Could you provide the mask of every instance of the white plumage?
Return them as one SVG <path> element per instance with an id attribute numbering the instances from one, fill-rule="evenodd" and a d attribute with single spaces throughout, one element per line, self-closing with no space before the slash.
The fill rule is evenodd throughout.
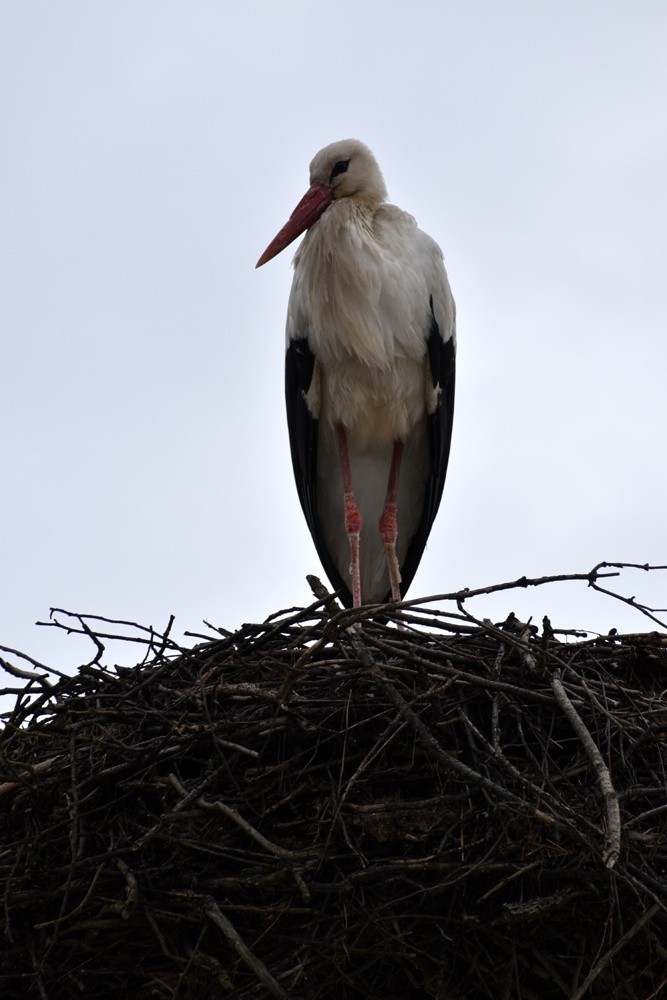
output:
<path id="1" fill-rule="evenodd" d="M 355 139 L 327 145 L 311 163 L 311 188 L 259 262 L 264 263 L 307 228 L 307 233 L 294 259 L 295 274 L 288 307 L 286 377 L 287 406 L 293 462 L 301 502 L 325 569 L 347 604 L 401 598 L 415 571 L 440 500 L 449 451 L 454 385 L 455 309 L 439 247 L 408 214 L 387 203 L 383 177 L 370 150 Z M 349 519 L 349 491 L 344 503 L 344 471 L 349 461 L 353 501 L 361 520 L 360 533 Z M 393 456 L 397 464 L 396 497 L 387 495 Z M 360 538 L 359 579 L 355 587 L 355 535 Z M 397 514 L 397 539 L 391 541 L 392 512 Z M 389 520 L 378 526 L 384 511 Z"/>

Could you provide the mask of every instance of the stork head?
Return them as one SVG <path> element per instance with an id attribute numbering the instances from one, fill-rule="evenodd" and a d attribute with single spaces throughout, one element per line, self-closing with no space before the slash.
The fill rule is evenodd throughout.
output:
<path id="1" fill-rule="evenodd" d="M 256 266 L 260 266 L 277 255 L 307 229 L 315 223 L 332 201 L 345 198 L 352 198 L 373 208 L 386 199 L 387 193 L 381 171 L 370 149 L 359 140 L 349 139 L 333 143 L 319 151 L 311 162 L 310 169 L 311 186 L 294 210 L 288 221 L 269 245 L 260 258 Z"/>
<path id="2" fill-rule="evenodd" d="M 387 198 L 387 193 L 382 174 L 373 153 L 365 144 L 354 138 L 333 143 L 320 150 L 313 159 L 310 166 L 310 184 L 320 184 L 331 188 L 334 199 L 354 197 L 376 206 Z"/>

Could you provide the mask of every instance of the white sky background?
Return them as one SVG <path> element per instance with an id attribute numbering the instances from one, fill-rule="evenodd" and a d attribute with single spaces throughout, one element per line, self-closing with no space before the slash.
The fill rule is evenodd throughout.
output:
<path id="1" fill-rule="evenodd" d="M 321 571 L 293 486 L 283 405 L 284 319 L 290 283 L 291 249 L 256 273 L 254 263 L 308 186 L 308 162 L 320 147 L 338 138 L 360 137 L 375 151 L 394 200 L 442 245 L 458 308 L 459 364 L 452 458 L 441 510 L 410 597 L 535 575 L 589 570 L 600 559 L 665 563 L 667 311 L 665 307 L 667 9 L 663 0 L 482 0 L 471 3 L 301 0 L 245 3 L 151 0 L 0 0 L 1 390 L 0 640 L 55 666 L 76 666 L 84 654 L 78 641 L 33 625 L 54 605 L 163 627 L 173 612 L 180 630 L 201 628 L 202 618 L 229 628 L 312 599 L 304 575 Z M 642 631 L 651 624 L 619 603 L 597 598 L 581 585 L 507 594 L 470 606 L 479 615 L 550 615 L 555 626 Z M 667 605 L 666 573 L 622 580 L 620 590 Z"/>

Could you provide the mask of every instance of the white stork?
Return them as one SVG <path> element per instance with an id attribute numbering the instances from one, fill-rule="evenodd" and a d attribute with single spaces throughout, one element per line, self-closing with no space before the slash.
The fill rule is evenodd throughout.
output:
<path id="1" fill-rule="evenodd" d="M 307 230 L 294 259 L 295 271 L 287 314 L 286 400 L 292 460 L 299 498 L 316 547 L 328 577 L 347 606 L 402 599 L 415 573 L 440 503 L 450 450 L 455 384 L 455 307 L 439 246 L 417 226 L 413 217 L 389 203 L 382 174 L 372 152 L 358 140 L 341 140 L 322 149 L 310 164 L 310 188 L 257 263 L 259 268 Z"/>

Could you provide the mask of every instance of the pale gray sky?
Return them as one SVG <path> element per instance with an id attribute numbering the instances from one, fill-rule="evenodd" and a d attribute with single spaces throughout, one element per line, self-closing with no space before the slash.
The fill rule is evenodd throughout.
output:
<path id="1" fill-rule="evenodd" d="M 2 380 L 0 419 L 3 475 L 0 563 L 0 640 L 59 666 L 77 663 L 80 646 L 32 624 L 54 605 L 162 626 L 173 612 L 181 629 L 197 629 L 203 617 L 229 628 L 311 599 L 304 574 L 321 571 L 293 486 L 283 408 L 283 329 L 290 280 L 290 251 L 256 273 L 254 263 L 308 186 L 308 161 L 323 144 L 353 135 L 371 145 L 383 169 L 392 201 L 411 212 L 443 248 L 458 308 L 459 362 L 453 449 L 443 504 L 410 596 L 499 582 L 516 576 L 585 571 L 601 559 L 667 562 L 665 206 L 667 41 L 665 0 L 478 0 L 472 3 L 296 0 L 234 4 L 222 0 L 2 1 L 0 5 Z M 643 629 L 649 624 L 620 605 L 597 600 L 581 586 L 497 597 L 475 607 L 481 615 L 550 614 L 558 627 Z M 667 578 L 640 576 L 625 589 L 666 605 Z"/>

